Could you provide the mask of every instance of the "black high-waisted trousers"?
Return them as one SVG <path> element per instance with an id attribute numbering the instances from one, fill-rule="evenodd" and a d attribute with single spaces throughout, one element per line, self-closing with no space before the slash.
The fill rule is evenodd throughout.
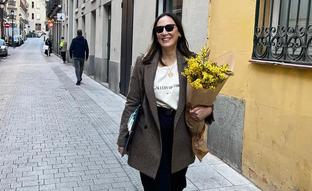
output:
<path id="1" fill-rule="evenodd" d="M 187 167 L 171 175 L 171 167 L 173 136 L 173 131 L 175 112 L 174 110 L 166 109 L 167 108 L 158 107 L 158 113 L 161 130 L 162 150 L 162 154 L 159 168 L 155 179 L 152 178 L 142 173 L 140 173 L 141 180 L 145 191 L 182 191 L 186 186 L 186 179 L 185 174 L 186 176 Z"/>

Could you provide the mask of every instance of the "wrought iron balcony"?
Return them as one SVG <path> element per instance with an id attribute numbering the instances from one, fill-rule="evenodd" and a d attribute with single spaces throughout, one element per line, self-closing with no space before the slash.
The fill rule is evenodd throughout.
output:
<path id="1" fill-rule="evenodd" d="M 5 18 L 9 15 L 8 14 L 6 10 L 3 10 L 3 18 Z"/>
<path id="2" fill-rule="evenodd" d="M 27 4 L 26 0 L 20 0 L 20 6 L 22 10 L 23 10 L 26 14 L 28 10 L 27 7 L 28 2 Z"/>
<path id="3" fill-rule="evenodd" d="M 58 6 L 62 4 L 61 0 L 51 0 L 47 2 L 47 17 L 51 17 L 55 16 L 58 11 L 61 10 L 61 7 Z"/>
<path id="4" fill-rule="evenodd" d="M 7 6 L 15 7 L 16 5 L 16 0 L 9 0 L 7 4 L 9 5 Z"/>

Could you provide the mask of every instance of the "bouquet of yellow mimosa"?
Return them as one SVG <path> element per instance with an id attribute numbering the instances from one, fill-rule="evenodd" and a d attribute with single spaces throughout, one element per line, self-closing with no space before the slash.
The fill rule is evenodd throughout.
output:
<path id="1" fill-rule="evenodd" d="M 218 94 L 222 88 L 229 76 L 233 75 L 234 58 L 232 54 L 226 54 L 218 58 L 216 62 L 209 59 L 210 50 L 205 46 L 196 56 L 191 58 L 187 59 L 187 66 L 184 70 L 182 74 L 187 78 L 187 96 L 186 101 L 187 111 L 197 106 L 212 106 Z M 190 130 L 192 137 L 192 141 L 193 151 L 197 158 L 201 161 L 204 156 L 208 153 L 207 140 L 207 130 L 208 126 L 203 119 L 203 121 L 196 121 L 191 117 L 189 112 L 186 112 L 186 122 Z"/>

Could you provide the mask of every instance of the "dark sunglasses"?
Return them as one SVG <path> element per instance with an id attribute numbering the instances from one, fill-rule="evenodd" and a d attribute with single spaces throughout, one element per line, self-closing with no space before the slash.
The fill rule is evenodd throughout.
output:
<path id="1" fill-rule="evenodd" d="M 156 33 L 162 33 L 164 29 L 164 27 L 166 31 L 169 32 L 170 32 L 174 29 L 175 25 L 176 24 L 168 24 L 164 26 L 156 26 L 154 29 Z"/>

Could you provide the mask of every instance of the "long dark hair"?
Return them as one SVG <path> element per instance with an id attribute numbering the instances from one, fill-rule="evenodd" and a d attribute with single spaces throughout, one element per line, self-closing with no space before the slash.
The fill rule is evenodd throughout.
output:
<path id="1" fill-rule="evenodd" d="M 192 56 L 193 54 L 189 49 L 187 40 L 186 40 L 183 28 L 180 19 L 173 14 L 171 13 L 163 13 L 157 17 L 154 23 L 153 28 L 152 39 L 153 41 L 147 53 L 144 57 L 142 61 L 143 64 L 149 64 L 157 52 L 160 54 L 159 59 L 161 59 L 162 54 L 161 47 L 157 39 L 157 35 L 155 30 L 153 29 L 156 27 L 157 23 L 162 17 L 167 16 L 173 19 L 178 30 L 181 36 L 181 37 L 178 38 L 177 47 L 177 48 L 183 56 L 188 57 Z"/>

